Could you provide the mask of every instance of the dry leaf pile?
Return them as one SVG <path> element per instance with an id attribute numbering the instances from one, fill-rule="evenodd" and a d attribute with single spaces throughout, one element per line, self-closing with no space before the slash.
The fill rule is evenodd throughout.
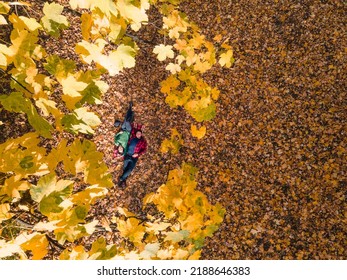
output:
<path id="1" fill-rule="evenodd" d="M 134 99 L 135 119 L 145 125 L 144 133 L 149 143 L 149 150 L 138 162 L 125 190 L 112 189 L 109 197 L 101 201 L 92 214 L 98 216 L 111 216 L 115 205 L 124 206 L 137 213 L 142 212 L 142 199 L 147 193 L 155 191 L 166 179 L 168 170 L 178 167 L 183 161 L 191 163 L 199 168 L 199 187 L 208 197 L 211 203 L 220 202 L 227 210 L 225 220 L 217 233 L 209 239 L 203 250 L 203 259 L 347 259 L 347 244 L 346 113 L 347 63 L 346 4 L 342 1 L 315 0 L 303 1 L 245 1 L 210 1 L 198 0 L 185 2 L 181 7 L 191 20 L 197 23 L 206 37 L 210 39 L 219 34 L 233 47 L 236 62 L 231 69 L 214 68 L 205 74 L 207 81 L 221 90 L 216 119 L 206 123 L 206 136 L 199 140 L 190 135 L 190 126 L 196 122 L 182 109 L 172 110 L 164 101 L 159 84 L 167 75 L 165 64 L 158 61 L 152 51 L 154 46 L 164 42 L 153 25 L 146 26 L 137 34 L 140 50 L 136 62 L 136 67 L 125 71 L 115 78 L 107 78 L 110 88 L 104 99 L 104 103 L 94 108 L 104 121 L 93 138 L 99 150 L 105 153 L 105 161 L 113 171 L 115 183 L 121 172 L 122 163 L 112 158 L 114 128 L 113 123 L 116 118 L 121 119 L 126 112 L 128 100 Z M 46 41 L 52 51 L 73 59 L 71 49 L 80 39 L 75 34 L 79 31 L 71 29 L 64 31 L 60 41 L 67 48 L 62 48 L 52 41 Z M 163 154 L 159 151 L 162 140 L 170 137 L 171 128 L 176 128 L 183 135 L 184 145 L 177 155 Z M 160 18 L 155 10 L 150 9 L 150 20 L 160 25 Z M 75 19 L 72 13 L 68 13 L 73 24 Z"/>

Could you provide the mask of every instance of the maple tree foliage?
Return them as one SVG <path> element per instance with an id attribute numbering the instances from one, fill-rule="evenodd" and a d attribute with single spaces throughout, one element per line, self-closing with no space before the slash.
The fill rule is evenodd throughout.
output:
<path id="1" fill-rule="evenodd" d="M 101 104 L 103 95 L 110 87 L 102 78 L 105 73 L 111 76 L 119 74 L 123 69 L 134 67 L 139 48 L 134 40 L 125 34 L 129 27 L 135 32 L 148 22 L 147 11 L 151 4 L 157 6 L 163 16 L 162 34 L 169 37 L 173 44 L 161 44 L 152 48 L 160 61 L 173 60 L 165 68 L 172 73 L 161 85 L 161 90 L 166 96 L 166 101 L 171 107 L 182 106 L 199 122 L 210 120 L 216 115 L 214 101 L 218 100 L 219 90 L 211 87 L 200 76 L 215 64 L 219 55 L 219 65 L 229 67 L 232 63 L 232 49 L 224 41 L 217 49 L 200 34 L 197 26 L 187 20 L 187 16 L 177 10 L 180 1 L 124 1 L 69 0 L 70 8 L 80 12 L 82 41 L 77 43 L 75 49 L 85 67 L 77 67 L 75 61 L 63 58 L 56 54 L 50 55 L 39 42 L 41 34 L 58 38 L 62 30 L 69 28 L 70 24 L 67 17 L 63 15 L 64 7 L 57 3 L 44 3 L 42 16 L 39 20 L 13 12 L 12 5 L 31 6 L 24 2 L 6 3 L 0 0 L 0 24 L 12 28 L 8 44 L 0 43 L 0 69 L 11 78 L 11 90 L 0 95 L 0 102 L 3 110 L 25 114 L 33 130 L 16 139 L 9 139 L 0 145 L 0 236 L 0 258 L 44 259 L 53 248 L 64 249 L 59 255 L 59 259 L 195 259 L 199 258 L 206 237 L 211 237 L 223 220 L 224 210 L 219 204 L 211 205 L 203 193 L 195 189 L 197 170 L 191 165 L 183 163 L 181 168 L 170 171 L 166 184 L 144 199 L 144 204 L 152 204 L 159 212 L 155 215 L 148 214 L 145 220 L 122 208 L 117 208 L 118 214 L 102 229 L 109 231 L 115 228 L 125 241 L 120 244 L 107 244 L 104 238 L 99 237 L 88 250 L 80 242 L 83 237 L 91 236 L 100 225 L 100 221 L 87 217 L 95 202 L 108 194 L 108 189 L 113 186 L 112 177 L 95 144 L 82 136 L 93 134 L 102 120 L 87 105 Z M 171 140 L 163 141 L 162 152 L 170 151 L 177 153 L 183 141 L 178 131 L 173 128 Z M 200 139 L 206 134 L 206 126 L 192 126 L 192 135 Z M 57 145 L 48 150 L 41 143 L 45 139 L 54 139 Z M 70 140 L 64 138 L 67 133 Z"/>

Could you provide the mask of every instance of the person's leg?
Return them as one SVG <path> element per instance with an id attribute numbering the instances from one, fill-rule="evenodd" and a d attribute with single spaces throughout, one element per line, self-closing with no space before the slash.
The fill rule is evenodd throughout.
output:
<path id="1" fill-rule="evenodd" d="M 130 102 L 129 105 L 129 107 L 126 114 L 124 121 L 122 125 L 122 130 L 126 131 L 131 132 L 131 124 L 134 120 L 134 112 L 132 110 L 132 102 Z"/>
<path id="2" fill-rule="evenodd" d="M 132 100 L 129 104 L 129 106 L 126 114 L 125 121 L 127 121 L 131 123 L 134 121 L 134 111 L 132 109 Z"/>
<path id="3" fill-rule="evenodd" d="M 127 121 L 124 121 L 121 128 L 123 131 L 126 131 L 130 133 L 131 131 L 131 123 Z"/>
<path id="4" fill-rule="evenodd" d="M 131 173 L 135 167 L 136 166 L 137 158 L 127 157 L 124 161 L 123 173 L 120 178 L 121 181 L 125 181 Z"/>

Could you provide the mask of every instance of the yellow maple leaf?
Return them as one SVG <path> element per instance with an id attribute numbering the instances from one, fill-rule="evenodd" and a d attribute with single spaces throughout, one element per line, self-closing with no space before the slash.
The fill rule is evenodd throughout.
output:
<path id="1" fill-rule="evenodd" d="M 20 175 L 16 175 L 6 179 L 4 184 L 0 190 L 0 195 L 2 195 L 6 194 L 8 197 L 13 198 L 20 198 L 21 196 L 20 191 L 24 191 L 30 189 L 30 185 L 31 186 L 29 182 L 21 180 L 22 178 L 22 176 Z"/>
<path id="2" fill-rule="evenodd" d="M 9 12 L 11 7 L 6 3 L 2 1 L 0 1 L 0 14 L 7 14 Z"/>
<path id="3" fill-rule="evenodd" d="M 223 67 L 224 66 L 228 68 L 230 68 L 232 64 L 234 61 L 233 55 L 233 51 L 232 50 L 228 50 L 228 51 L 221 54 L 220 57 L 219 62 L 218 60 L 219 64 Z"/>
<path id="4" fill-rule="evenodd" d="M 181 64 L 185 59 L 186 58 L 182 55 L 178 55 L 176 58 L 178 66 L 179 65 L 181 65 Z"/>
<path id="5" fill-rule="evenodd" d="M 33 255 L 32 258 L 34 260 L 40 260 L 48 253 L 48 249 L 49 243 L 45 235 L 46 234 L 37 234 L 32 238 L 24 243 L 20 245 L 23 250 L 31 251 Z"/>
<path id="6" fill-rule="evenodd" d="M 174 254 L 173 255 L 173 259 L 178 260 L 182 260 L 187 259 L 188 255 L 189 257 L 189 252 L 186 250 L 185 250 L 178 248 Z"/>
<path id="7" fill-rule="evenodd" d="M 150 243 L 146 245 L 144 249 L 140 254 L 140 258 L 141 257 L 144 259 L 150 259 L 156 255 L 160 247 L 160 244 L 158 243 Z"/>
<path id="8" fill-rule="evenodd" d="M 94 113 L 93 112 L 89 112 L 87 108 L 83 107 L 74 110 L 74 114 L 78 120 L 83 121 L 77 124 L 73 124 L 72 127 L 75 130 L 85 133 L 85 132 L 94 133 L 94 132 L 93 128 L 97 127 L 101 122 L 100 118 Z M 80 164 L 76 166 L 75 164 L 75 168 L 80 168 L 82 169 L 84 163 L 80 161 Z"/>
<path id="9" fill-rule="evenodd" d="M 212 65 L 207 61 L 201 60 L 198 56 L 197 58 L 194 66 L 194 70 L 200 72 L 200 73 L 204 73 L 212 67 Z"/>
<path id="10" fill-rule="evenodd" d="M 129 240 L 135 244 L 140 244 L 143 237 L 145 233 L 145 229 L 143 225 L 141 225 L 139 220 L 135 218 L 129 218 L 125 220 L 121 219 L 117 219 L 117 228 L 119 231 L 122 237 L 129 238 Z"/>
<path id="11" fill-rule="evenodd" d="M 181 71 L 181 68 L 179 64 L 169 63 L 166 67 L 165 69 L 171 72 L 173 75 Z"/>
<path id="12" fill-rule="evenodd" d="M 118 10 L 122 17 L 126 19 L 131 23 L 131 27 L 134 31 L 138 31 L 140 28 L 142 23 L 144 23 L 148 22 L 148 17 L 145 11 L 149 8 L 149 4 L 148 0 L 142 0 L 139 6 L 132 5 L 134 1 L 124 0 L 118 0 L 116 5 L 117 5 Z"/>
<path id="13" fill-rule="evenodd" d="M 158 234 L 160 232 L 165 230 L 170 226 L 173 224 L 169 223 L 162 222 L 158 222 L 150 223 L 152 222 L 147 222 L 146 225 L 146 231 L 149 232 L 153 232 L 154 234 Z"/>
<path id="14" fill-rule="evenodd" d="M 203 97 L 199 99 L 193 99 L 188 102 L 185 107 L 189 110 L 198 110 L 204 108 L 205 108 L 211 103 L 211 99 L 210 96 L 206 96 L 208 97 Z"/>
<path id="15" fill-rule="evenodd" d="M 217 42 L 221 42 L 222 38 L 222 34 L 219 34 L 217 35 L 212 39 Z"/>
<path id="16" fill-rule="evenodd" d="M 196 49 L 200 49 L 203 44 L 204 44 L 205 40 L 205 36 L 198 33 L 195 33 L 193 37 L 192 38 L 191 40 L 190 38 L 189 45 L 190 45 L 194 48 Z"/>
<path id="17" fill-rule="evenodd" d="M 111 14 L 115 16 L 119 15 L 118 14 L 118 10 L 115 1 L 111 0 L 106 0 L 100 1 L 96 0 L 92 0 L 91 3 L 91 9 L 92 9 L 94 13 L 96 9 L 94 8 L 97 8 L 108 17 L 111 17 Z M 117 1 L 120 2 L 119 0 Z"/>
<path id="18" fill-rule="evenodd" d="M 95 0 L 70 0 L 69 3 L 72 9 L 80 8 L 83 9 L 89 9 L 91 7 L 91 3 Z"/>
<path id="19" fill-rule="evenodd" d="M 184 50 L 185 48 L 186 50 L 187 45 L 187 41 L 184 39 L 177 39 L 175 45 L 174 43 L 174 48 L 180 51 Z"/>
<path id="20" fill-rule="evenodd" d="M 89 13 L 83 13 L 81 17 L 81 28 L 82 36 L 85 41 L 88 41 L 90 37 L 90 33 L 93 22 L 92 17 Z"/>
<path id="21" fill-rule="evenodd" d="M 213 100 L 217 100 L 220 94 L 220 92 L 217 88 L 213 88 L 212 90 L 211 88 L 211 95 Z"/>
<path id="22" fill-rule="evenodd" d="M 95 200 L 104 196 L 108 193 L 108 190 L 106 188 L 98 186 L 99 185 L 94 185 L 87 187 L 85 190 L 78 192 L 72 195 L 71 200 L 73 203 L 78 204 L 92 204 L 96 201 Z"/>
<path id="23" fill-rule="evenodd" d="M 61 80 L 61 84 L 63 88 L 63 94 L 64 94 L 62 98 L 65 102 L 67 106 L 70 110 L 74 108 L 76 103 L 83 97 L 81 93 L 88 85 L 87 83 L 81 81 L 77 81 L 76 77 L 73 75 L 69 74 L 66 78 L 62 78 Z"/>
<path id="24" fill-rule="evenodd" d="M 70 249 L 72 248 L 68 248 L 66 249 L 60 254 L 59 259 L 60 260 L 84 260 L 88 259 L 89 255 L 85 250 L 83 246 L 81 245 L 80 245 Z"/>
<path id="25" fill-rule="evenodd" d="M 74 183 L 74 181 L 66 180 L 61 180 L 57 181 L 57 177 L 53 174 L 47 174 L 39 179 L 37 185 L 33 185 L 30 190 L 30 193 L 33 200 L 37 202 L 41 202 L 42 199 L 50 194 L 54 192 L 59 192 L 65 189 Z"/>
<path id="26" fill-rule="evenodd" d="M 165 94 L 166 92 L 166 94 L 170 93 L 170 91 L 175 89 L 180 85 L 180 81 L 174 75 L 170 75 L 167 79 L 161 82 L 161 92 Z"/>
<path id="27" fill-rule="evenodd" d="M 100 39 L 95 40 L 95 44 L 89 42 L 84 40 L 76 45 L 76 49 L 75 47 L 76 52 L 80 54 L 83 61 L 89 64 L 93 63 L 91 62 L 93 61 L 100 64 L 100 62 L 102 58 L 102 56 L 105 56 L 106 61 L 108 59 L 107 58 L 103 53 L 104 48 L 107 43 L 104 39 L 98 38 Z"/>
<path id="28" fill-rule="evenodd" d="M 49 114 L 52 114 L 55 118 L 59 118 L 63 115 L 62 114 L 56 106 L 56 104 L 54 101 L 46 99 L 47 98 L 39 98 L 39 99 L 35 101 L 36 106 L 41 109 L 44 116 L 49 116 Z"/>
<path id="29" fill-rule="evenodd" d="M 159 61 L 163 61 L 167 58 L 174 58 L 174 53 L 172 49 L 173 46 L 169 45 L 165 45 L 161 44 L 157 46 L 156 45 L 153 51 L 153 53 L 157 54 L 157 57 Z"/>
<path id="30" fill-rule="evenodd" d="M 26 28 L 28 30 L 32 32 L 42 28 L 41 24 L 40 24 L 33 18 L 28 18 L 23 16 L 19 16 L 19 20 L 22 21 Z M 10 15 L 13 16 L 14 16 L 14 14 Z"/>
<path id="31" fill-rule="evenodd" d="M 135 66 L 135 59 L 134 57 L 136 53 L 135 49 L 130 46 L 129 46 L 122 44 L 120 45 L 119 45 L 116 51 L 116 57 L 115 59 L 119 61 L 119 64 L 121 69 L 126 68 L 131 68 Z M 111 59 L 111 54 L 110 57 Z"/>
<path id="32" fill-rule="evenodd" d="M 176 10 L 173 10 L 168 16 L 163 18 L 163 29 L 171 29 L 175 29 L 176 30 L 172 33 L 171 34 L 170 38 L 179 38 L 175 36 L 177 36 L 177 32 L 182 32 L 182 33 L 186 32 L 188 28 L 191 25 L 184 19 L 186 18 L 182 17 L 183 14 Z"/>
<path id="33" fill-rule="evenodd" d="M 36 224 L 35 225 L 33 229 L 37 231 L 52 231 L 56 229 L 57 228 L 56 224 L 60 222 L 60 220 L 53 220 L 55 221 L 47 222 L 40 222 Z"/>
<path id="34" fill-rule="evenodd" d="M 5 45 L 4 44 L 0 44 L 0 68 L 5 69 L 7 69 L 6 68 L 8 64 L 8 57 L 12 56 L 12 52 L 10 48 L 9 48 Z"/>
<path id="35" fill-rule="evenodd" d="M 201 250 L 198 250 L 194 252 L 188 259 L 189 260 L 199 260 L 201 256 Z"/>
<path id="36" fill-rule="evenodd" d="M 48 33 L 54 36 L 58 36 L 61 28 L 65 28 L 69 26 L 69 21 L 68 23 L 67 17 L 61 14 L 64 8 L 62 5 L 55 3 L 51 3 L 45 2 L 43 9 L 44 16 L 41 19 L 42 24 L 44 28 L 48 31 Z"/>
<path id="37" fill-rule="evenodd" d="M 106 55 L 99 56 L 99 58 L 97 62 L 98 63 L 103 67 L 108 70 L 109 74 L 113 76 L 119 73 L 124 68 L 130 68 L 135 66 L 135 56 L 136 52 L 134 48 L 122 44 L 120 45 L 119 45 L 116 51 L 111 52 L 109 56 L 104 56 Z"/>
<path id="38" fill-rule="evenodd" d="M 201 225 L 205 224 L 204 223 L 204 216 L 202 215 L 198 212 L 194 212 L 193 214 L 188 216 L 189 217 L 179 217 L 178 219 L 181 224 L 183 230 L 187 230 L 191 233 L 190 237 L 192 237 L 197 236 L 199 232 L 201 229 Z"/>
<path id="39" fill-rule="evenodd" d="M 193 136 L 199 139 L 203 138 L 205 136 L 206 132 L 206 127 L 204 126 L 200 127 L 200 129 L 197 129 L 196 125 L 191 125 L 191 131 Z"/>
<path id="40" fill-rule="evenodd" d="M 186 58 L 186 62 L 187 66 L 190 66 L 195 63 L 198 57 L 198 56 L 195 52 L 193 48 L 188 48 L 183 52 L 182 53 Z"/>
<path id="41" fill-rule="evenodd" d="M 180 33 L 181 29 L 180 27 L 175 27 L 169 30 L 169 37 L 173 39 L 176 38 L 174 39 L 178 39 L 180 37 Z"/>
<path id="42" fill-rule="evenodd" d="M 172 257 L 173 253 L 171 248 L 169 249 L 162 249 L 157 252 L 157 257 L 161 260 L 165 260 L 172 259 Z"/>
<path id="43" fill-rule="evenodd" d="M 4 25 L 8 24 L 4 16 L 0 15 L 0 25 Z"/>
<path id="44" fill-rule="evenodd" d="M 174 154 L 176 154 L 178 153 L 180 148 L 183 144 L 183 140 L 182 137 L 175 127 L 174 129 L 171 130 L 171 137 L 170 139 L 166 139 L 162 142 L 161 147 L 161 152 L 164 153 L 170 151 Z"/>
<path id="45" fill-rule="evenodd" d="M 10 213 L 9 214 L 10 208 L 10 204 L 6 203 L 4 204 L 0 204 L 0 223 L 5 220 L 9 219 L 14 215 Z"/>

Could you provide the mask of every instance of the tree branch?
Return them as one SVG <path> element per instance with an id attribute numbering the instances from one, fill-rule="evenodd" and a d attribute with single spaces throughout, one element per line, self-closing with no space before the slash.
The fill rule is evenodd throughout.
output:
<path id="1" fill-rule="evenodd" d="M 30 91 L 16 79 L 9 74 L 7 72 L 0 68 L 0 69 L 6 76 L 10 76 L 10 80 L 11 79 L 20 85 L 22 88 L 28 92 L 33 95 L 33 94 L 35 94 Z"/>
<path id="2" fill-rule="evenodd" d="M 50 243 L 51 244 L 56 247 L 57 247 L 62 250 L 64 250 L 67 248 L 65 247 L 58 242 L 52 238 L 47 234 L 45 235 L 47 239 Z"/>

